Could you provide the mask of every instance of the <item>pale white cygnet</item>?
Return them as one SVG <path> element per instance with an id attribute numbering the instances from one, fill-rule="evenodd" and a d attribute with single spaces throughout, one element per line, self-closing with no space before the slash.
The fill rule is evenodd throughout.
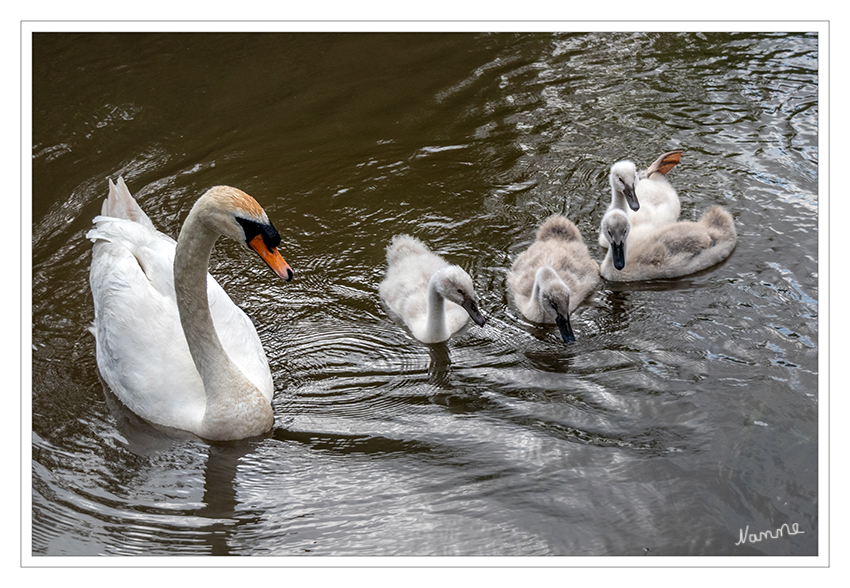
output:
<path id="1" fill-rule="evenodd" d="M 485 319 L 479 309 L 473 283 L 468 273 L 458 266 L 448 264 L 444 259 L 430 251 L 419 239 L 406 235 L 396 235 L 387 248 L 388 268 L 384 279 L 379 286 L 379 294 L 389 309 L 407 325 L 414 337 L 425 343 L 438 343 L 447 341 L 451 336 L 465 326 L 470 318 L 479 326 L 485 325 Z"/>
<path id="2" fill-rule="evenodd" d="M 612 199 L 607 210 L 619 209 L 626 213 L 631 224 L 635 228 L 646 225 L 658 228 L 678 221 L 681 207 L 678 194 L 665 176 L 680 161 L 681 151 L 672 151 L 662 155 L 644 171 L 638 173 L 635 164 L 628 160 L 619 161 L 612 166 L 609 177 L 612 194 Z M 608 247 L 608 241 L 600 229 L 599 244 L 604 247 Z"/>

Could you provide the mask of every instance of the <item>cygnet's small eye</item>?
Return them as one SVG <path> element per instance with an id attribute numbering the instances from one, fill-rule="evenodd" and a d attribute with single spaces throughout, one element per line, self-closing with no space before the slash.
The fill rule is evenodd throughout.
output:
<path id="1" fill-rule="evenodd" d="M 458 288 L 457 291 L 459 294 L 463 295 L 463 290 L 460 288 Z"/>

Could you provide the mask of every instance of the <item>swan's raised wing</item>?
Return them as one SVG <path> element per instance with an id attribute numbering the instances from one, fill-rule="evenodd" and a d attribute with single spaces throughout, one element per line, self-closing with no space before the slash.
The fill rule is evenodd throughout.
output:
<path id="1" fill-rule="evenodd" d="M 680 162 L 681 155 L 682 151 L 671 151 L 663 154 L 654 162 L 647 169 L 645 173 L 645 177 L 650 177 L 653 173 L 658 172 L 665 175 Z"/>

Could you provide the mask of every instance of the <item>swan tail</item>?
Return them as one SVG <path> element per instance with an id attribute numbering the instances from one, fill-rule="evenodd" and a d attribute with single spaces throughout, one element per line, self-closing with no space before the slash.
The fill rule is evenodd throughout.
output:
<path id="1" fill-rule="evenodd" d="M 393 237 L 387 249 L 387 259 L 389 264 L 397 263 L 407 257 L 413 255 L 420 255 L 424 253 L 429 253 L 430 251 L 421 241 L 411 236 L 402 234 Z"/>
<path id="2" fill-rule="evenodd" d="M 709 233 L 715 241 L 730 241 L 735 242 L 737 239 L 737 234 L 732 215 L 727 211 L 719 206 L 711 206 L 705 211 L 699 221 L 706 226 Z"/>
<path id="3" fill-rule="evenodd" d="M 109 178 L 109 193 L 102 206 L 101 212 L 101 216 L 130 220 L 141 224 L 151 229 L 155 229 L 153 224 L 149 217 L 143 211 L 131 194 L 122 177 L 118 177 L 116 184 Z"/>
<path id="4" fill-rule="evenodd" d="M 116 183 L 109 179 L 109 194 L 102 204 L 101 213 L 93 219 L 94 227 L 86 233 L 86 238 L 94 243 L 101 241 L 121 243 L 126 247 L 131 247 L 131 244 L 149 246 L 152 238 L 156 241 L 162 240 L 175 243 L 173 239 L 157 231 L 153 223 L 140 207 L 129 191 L 123 179 L 119 177 Z"/>
<path id="5" fill-rule="evenodd" d="M 718 206 L 710 206 L 703 214 L 699 222 L 704 225 L 711 239 L 711 248 L 705 253 L 711 258 L 713 263 L 719 262 L 729 256 L 735 248 L 737 244 L 737 234 L 732 215 L 724 209 Z"/>
<path id="6" fill-rule="evenodd" d="M 540 227 L 537 233 L 536 240 L 543 241 L 553 239 L 570 242 L 583 240 L 577 228 L 571 221 L 564 217 L 559 215 L 554 215 L 545 221 Z"/>

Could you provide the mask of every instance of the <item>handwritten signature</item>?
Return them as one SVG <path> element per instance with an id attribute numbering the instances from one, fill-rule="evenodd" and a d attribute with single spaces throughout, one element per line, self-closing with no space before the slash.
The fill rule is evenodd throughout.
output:
<path id="1" fill-rule="evenodd" d="M 749 525 L 744 529 L 739 529 L 739 539 L 735 546 L 740 545 L 748 542 L 755 543 L 768 539 L 776 539 L 785 535 L 791 536 L 798 534 L 804 534 L 804 531 L 800 530 L 797 523 L 793 523 L 789 528 L 789 524 L 783 524 L 773 532 L 769 531 L 762 531 L 757 534 L 749 532 Z"/>

